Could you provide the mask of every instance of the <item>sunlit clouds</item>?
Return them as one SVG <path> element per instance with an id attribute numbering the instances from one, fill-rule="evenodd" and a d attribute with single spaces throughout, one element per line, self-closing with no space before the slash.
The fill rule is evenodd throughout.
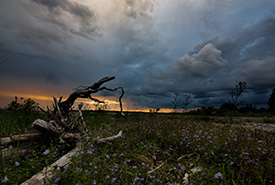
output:
<path id="1" fill-rule="evenodd" d="M 0 15 L 0 61 L 5 60 L 0 66 L 0 80 L 1 92 L 7 92 L 20 98 L 20 94 L 53 97 L 68 96 L 74 88 L 80 85 L 90 85 L 105 76 L 115 76 L 116 80 L 104 84 L 108 87 L 122 86 L 125 91 L 125 101 L 129 110 L 172 109 L 171 101 L 173 93 L 178 92 L 191 94 L 193 98 L 190 108 L 206 106 L 213 106 L 217 107 L 230 100 L 227 91 L 233 88 L 236 82 L 244 80 L 247 84 L 247 88 L 244 94 L 243 104 L 253 104 L 257 106 L 265 106 L 271 91 L 275 86 L 275 77 L 273 73 L 275 58 L 275 2 L 270 0 L 261 1 L 253 0 L 226 0 L 222 1 L 214 0 L 201 0 L 197 1 L 185 0 L 170 1 L 166 0 L 85 0 L 81 1 L 71 0 L 50 1 L 36 0 L 6 0 L 1 2 Z M 106 100 L 117 101 L 115 95 L 100 93 L 96 96 Z M 0 99 L 0 106 L 4 107 L 11 100 L 1 94 Z M 115 107 L 116 103 L 110 103 Z"/>

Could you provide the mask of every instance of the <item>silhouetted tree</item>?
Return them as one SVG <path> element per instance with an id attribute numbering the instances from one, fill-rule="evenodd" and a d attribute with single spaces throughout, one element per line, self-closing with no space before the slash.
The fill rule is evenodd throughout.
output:
<path id="1" fill-rule="evenodd" d="M 39 105 L 38 103 L 33 100 L 29 98 L 25 100 L 22 98 L 20 99 L 24 102 L 18 103 L 18 99 L 15 95 L 15 100 L 14 100 L 9 104 L 8 105 L 8 110 L 13 111 L 21 111 L 30 112 L 36 110 L 38 105 Z"/>
<path id="2" fill-rule="evenodd" d="M 180 93 L 179 92 L 175 92 L 173 96 L 173 101 L 172 102 L 174 111 L 176 111 L 177 108 L 179 103 L 180 103 L 181 99 L 180 101 Z"/>
<path id="3" fill-rule="evenodd" d="M 270 111 L 271 110 L 275 110 L 275 88 L 274 88 L 272 93 L 271 93 L 268 103 Z"/>
<path id="4" fill-rule="evenodd" d="M 192 98 L 192 96 L 187 94 L 184 94 L 184 98 L 183 102 L 184 100 L 182 108 L 185 109 L 187 109 L 188 105 L 193 101 Z"/>
<path id="5" fill-rule="evenodd" d="M 233 105 L 237 106 L 242 103 L 240 101 L 238 104 L 238 100 L 239 98 L 242 94 L 246 88 L 246 82 L 239 82 L 235 84 L 236 89 L 234 90 L 229 91 L 229 94 L 231 97 Z"/>

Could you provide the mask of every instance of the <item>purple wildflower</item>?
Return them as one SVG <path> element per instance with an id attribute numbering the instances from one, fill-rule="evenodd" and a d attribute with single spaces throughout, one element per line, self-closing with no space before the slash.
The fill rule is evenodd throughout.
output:
<path id="1" fill-rule="evenodd" d="M 3 184 L 9 181 L 7 177 L 5 176 L 3 180 L 2 179 L 1 184 Z"/>
<path id="2" fill-rule="evenodd" d="M 45 155 L 49 154 L 49 150 L 45 150 L 43 153 L 43 155 Z"/>
<path id="3" fill-rule="evenodd" d="M 113 178 L 111 181 L 111 183 L 112 185 L 117 178 Z"/>
<path id="4" fill-rule="evenodd" d="M 109 174 L 108 176 L 107 174 L 105 178 L 106 179 L 110 178 Z"/>
<path id="5" fill-rule="evenodd" d="M 88 149 L 87 154 L 92 155 L 93 153 L 90 149 L 89 151 Z"/>
<path id="6" fill-rule="evenodd" d="M 54 183 L 58 183 L 59 179 L 58 176 L 54 181 Z"/>
<path id="7" fill-rule="evenodd" d="M 21 164 L 19 162 L 15 162 L 15 166 L 17 167 Z"/>
<path id="8" fill-rule="evenodd" d="M 215 177 L 213 178 L 219 179 L 223 179 L 223 175 L 219 172 L 213 176 Z"/>
<path id="9" fill-rule="evenodd" d="M 137 180 L 141 179 L 138 177 L 136 177 L 133 182 L 133 184 L 135 184 Z"/>
<path id="10" fill-rule="evenodd" d="M 137 167 L 138 166 L 133 166 L 133 169 L 136 169 Z"/>
<path id="11" fill-rule="evenodd" d="M 109 159 L 110 159 L 110 157 L 107 153 L 106 155 L 106 158 Z"/>
<path id="12" fill-rule="evenodd" d="M 186 168 L 184 166 L 181 166 L 180 168 L 183 172 Z"/>
<path id="13" fill-rule="evenodd" d="M 156 156 L 152 156 L 152 157 L 155 161 L 157 159 Z"/>

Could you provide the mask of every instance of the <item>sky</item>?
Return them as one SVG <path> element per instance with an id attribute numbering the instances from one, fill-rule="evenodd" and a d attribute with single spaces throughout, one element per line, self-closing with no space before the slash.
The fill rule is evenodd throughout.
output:
<path id="1" fill-rule="evenodd" d="M 272 90 L 275 86 L 275 0 L 131 0 L 11 0 L 1 0 L 0 13 L 0 107 L 5 107 L 15 96 L 34 99 L 42 105 L 51 104 L 53 96 L 67 98 L 74 88 L 80 85 L 91 85 L 103 77 L 108 76 L 116 76 L 115 80 L 109 82 L 103 85 L 111 88 L 122 86 L 126 92 L 123 98 L 124 109 L 128 110 L 153 109 L 171 109 L 173 97 L 176 92 L 181 94 L 181 103 L 177 106 L 181 107 L 184 100 L 184 95 L 191 95 L 192 101 L 188 108 L 215 106 L 219 107 L 225 102 L 230 101 L 229 91 L 235 88 L 235 84 L 240 81 L 245 81 L 247 86 L 242 98 L 243 105 L 250 104 L 260 107 L 266 107 Z M 104 92 L 92 95 L 107 101 L 115 108 L 119 108 L 117 103 L 120 92 Z"/>

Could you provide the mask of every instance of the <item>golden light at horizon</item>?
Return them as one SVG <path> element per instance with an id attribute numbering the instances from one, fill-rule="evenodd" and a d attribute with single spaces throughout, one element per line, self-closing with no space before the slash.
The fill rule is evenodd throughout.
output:
<path id="1" fill-rule="evenodd" d="M 21 97 L 27 99 L 25 98 L 30 98 L 36 101 L 43 108 L 45 108 L 53 103 L 53 96 L 47 96 L 31 94 L 18 93 L 10 92 L 0 92 L 0 97 L 7 97 L 11 99 L 15 97 L 15 96 L 19 98 L 20 99 Z M 123 106 L 123 110 L 127 111 L 138 112 L 149 112 L 154 109 L 146 107 L 133 106 L 133 102 L 129 100 L 125 99 L 122 100 Z M 105 102 L 110 106 L 107 110 L 120 111 L 119 102 L 118 100 L 116 101 L 115 102 L 114 97 L 110 97 L 106 98 L 107 97 L 94 96 L 94 98 L 98 99 Z M 95 102 L 91 100 L 87 99 L 84 99 L 80 98 L 82 99 L 77 99 L 76 102 L 78 103 L 82 102 L 87 105 L 94 105 Z M 169 113 L 174 111 L 173 109 L 163 108 L 158 111 L 158 112 L 163 113 Z"/>

